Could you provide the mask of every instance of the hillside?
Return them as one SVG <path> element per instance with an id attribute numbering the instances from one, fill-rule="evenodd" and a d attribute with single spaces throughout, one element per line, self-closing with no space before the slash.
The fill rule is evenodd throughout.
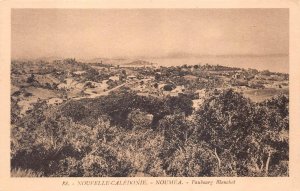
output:
<path id="1" fill-rule="evenodd" d="M 136 67 L 140 66 L 152 66 L 151 62 L 140 60 L 116 60 L 125 63 L 121 66 L 80 62 L 74 59 L 65 59 L 58 61 L 49 62 L 44 61 L 36 63 L 32 61 L 20 62 L 13 60 L 11 70 L 11 161 L 12 176 L 76 177 L 132 177 L 145 175 L 156 177 L 199 177 L 206 176 L 215 177 L 224 176 L 228 177 L 288 176 L 289 158 L 289 74 L 271 72 L 267 70 L 244 69 L 219 65 L 200 64 L 163 67 Z"/>

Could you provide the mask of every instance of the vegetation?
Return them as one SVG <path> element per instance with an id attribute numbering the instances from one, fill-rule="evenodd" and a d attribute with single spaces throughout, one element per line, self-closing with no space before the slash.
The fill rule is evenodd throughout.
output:
<path id="1" fill-rule="evenodd" d="M 254 69 L 244 69 L 214 65 L 187 65 L 155 68 L 151 66 L 137 67 L 123 67 L 102 63 L 82 63 L 72 59 L 50 61 L 40 61 L 12 62 L 11 81 L 11 175 L 15 177 L 37 177 L 42 176 L 63 177 L 168 176 L 289 176 L 289 115 L 288 74 L 275 73 L 268 71 L 258 71 Z"/>
<path id="2" fill-rule="evenodd" d="M 11 174 L 12 177 L 41 177 L 42 175 L 42 173 L 41 172 L 37 172 L 29 169 L 30 170 L 23 170 L 19 168 L 20 169 L 12 169 Z"/>
<path id="3" fill-rule="evenodd" d="M 190 103 L 182 98 L 168 98 L 164 100 L 132 94 L 117 94 L 104 97 L 67 102 L 59 107 L 48 107 L 46 103 L 42 101 L 38 102 L 31 113 L 26 117 L 12 122 L 12 169 L 24 169 L 11 172 L 17 176 L 107 176 L 134 176 L 141 173 L 152 176 L 288 176 L 288 133 L 289 129 L 288 110 L 288 96 L 281 95 L 257 104 L 252 102 L 241 94 L 230 90 L 224 90 L 219 94 L 208 97 L 197 111 L 193 112 Z M 157 121 L 153 124 L 151 116 Z"/>

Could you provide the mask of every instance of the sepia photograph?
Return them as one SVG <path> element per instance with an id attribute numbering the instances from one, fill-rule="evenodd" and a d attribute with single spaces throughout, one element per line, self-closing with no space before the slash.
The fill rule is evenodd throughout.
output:
<path id="1" fill-rule="evenodd" d="M 10 114 L 10 177 L 196 177 L 289 177 L 290 162 L 289 125 L 289 8 L 133 8 L 84 9 L 64 8 L 13 8 L 11 12 Z"/>

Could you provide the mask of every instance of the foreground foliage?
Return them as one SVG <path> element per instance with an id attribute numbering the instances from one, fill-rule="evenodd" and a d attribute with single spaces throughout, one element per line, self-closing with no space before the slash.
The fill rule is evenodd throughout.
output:
<path id="1" fill-rule="evenodd" d="M 278 96 L 260 103 L 253 103 L 242 95 L 231 90 L 225 90 L 218 94 L 212 94 L 204 102 L 197 111 L 193 111 L 191 99 L 183 97 L 160 99 L 156 98 L 139 96 L 130 93 L 111 95 L 104 97 L 66 102 L 62 106 L 48 107 L 46 103 L 41 101 L 36 104 L 31 113 L 20 119 L 12 119 L 11 163 L 12 167 L 12 175 L 21 176 L 70 176 L 74 177 L 85 176 L 91 177 L 102 176 L 241 176 L 288 176 L 289 146 L 289 128 L 288 97 L 284 95 Z"/>

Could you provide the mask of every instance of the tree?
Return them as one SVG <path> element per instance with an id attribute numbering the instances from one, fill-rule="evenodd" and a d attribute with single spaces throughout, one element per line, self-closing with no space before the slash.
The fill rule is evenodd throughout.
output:
<path id="1" fill-rule="evenodd" d="M 178 96 L 174 97 L 167 97 L 164 101 L 166 110 L 169 110 L 168 114 L 179 113 L 184 113 L 186 117 L 187 116 L 191 115 L 193 111 L 193 103 L 191 98 L 187 96 Z"/>
<path id="2" fill-rule="evenodd" d="M 28 76 L 27 83 L 32 83 L 36 81 L 34 74 L 31 74 L 29 78 Z"/>
<path id="3" fill-rule="evenodd" d="M 193 131 L 193 127 L 184 117 L 184 116 L 178 114 L 176 115 L 168 115 L 159 121 L 159 125 L 157 129 L 157 130 L 161 132 L 164 137 L 163 148 L 161 152 L 161 157 L 163 157 L 163 167 L 166 171 L 169 167 L 170 163 L 174 158 L 174 155 L 176 151 L 182 151 L 189 140 L 190 137 Z M 166 174 L 170 173 L 172 172 L 166 172 L 168 173 Z"/>
<path id="4" fill-rule="evenodd" d="M 241 94 L 237 93 L 232 90 L 226 90 L 217 95 L 213 96 L 205 101 L 197 112 L 195 118 L 197 125 L 198 123 L 196 133 L 199 140 L 202 140 L 208 143 L 216 158 L 218 162 L 219 174 L 220 176 L 227 162 L 222 161 L 225 159 L 231 158 L 233 159 L 240 158 L 241 161 L 244 156 L 242 145 L 244 144 L 245 138 L 249 135 L 249 131 L 251 131 L 253 110 L 253 104 L 248 99 L 244 98 Z M 238 161 L 229 161 L 232 163 L 231 167 L 233 171 L 237 171 L 240 169 L 233 169 L 234 163 L 238 163 Z M 231 155 L 231 157 L 224 157 L 225 153 L 227 155 Z"/>
<path id="5" fill-rule="evenodd" d="M 199 69 L 199 65 L 194 65 L 193 68 L 195 69 Z"/>
<path id="6" fill-rule="evenodd" d="M 166 91 L 172 91 L 176 86 L 173 84 L 167 84 L 162 88 Z"/>
<path id="7" fill-rule="evenodd" d="M 73 101 L 71 101 L 62 106 L 62 114 L 67 117 L 70 117 L 76 122 L 80 121 L 89 116 L 90 116 L 91 110 L 79 102 Z"/>
<path id="8" fill-rule="evenodd" d="M 285 166 L 286 171 L 278 173 L 276 166 L 281 166 L 282 167 L 287 164 L 286 162 L 290 158 L 288 153 L 289 149 L 289 113 L 288 108 L 289 100 L 287 96 L 283 95 L 278 95 L 261 103 L 257 106 L 259 111 L 260 111 L 259 116 L 263 113 L 264 118 L 260 120 L 263 127 L 261 133 L 263 136 L 259 137 L 257 134 L 257 140 L 259 140 L 262 146 L 261 151 L 261 155 L 265 162 L 264 169 L 260 169 L 265 176 L 280 174 L 281 173 L 288 174 L 287 168 L 289 167 Z M 271 168 L 273 171 L 269 172 Z"/>
<path id="9" fill-rule="evenodd" d="M 285 164 L 281 161 L 288 161 L 288 100 L 286 96 L 280 96 L 256 105 L 249 100 L 243 97 L 242 95 L 231 90 L 226 90 L 219 95 L 213 96 L 205 101 L 204 103 L 196 113 L 195 118 L 197 125 L 196 135 L 199 140 L 203 140 L 210 145 L 211 150 L 213 150 L 219 166 L 218 175 L 230 175 L 235 174 L 239 176 L 269 176 L 272 168 L 271 174 L 276 174 L 274 166 Z"/>

